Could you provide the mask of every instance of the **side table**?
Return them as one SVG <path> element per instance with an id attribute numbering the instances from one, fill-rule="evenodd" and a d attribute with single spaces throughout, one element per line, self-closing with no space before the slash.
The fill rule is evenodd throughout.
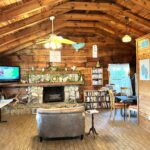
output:
<path id="1" fill-rule="evenodd" d="M 92 115 L 92 126 L 89 131 L 87 135 L 88 135 L 92 132 L 94 136 L 95 139 L 95 134 L 98 135 L 98 133 L 97 133 L 95 128 L 94 125 L 94 114 L 96 114 L 100 112 L 98 111 L 94 109 L 95 110 L 88 110 L 85 112 Z"/>

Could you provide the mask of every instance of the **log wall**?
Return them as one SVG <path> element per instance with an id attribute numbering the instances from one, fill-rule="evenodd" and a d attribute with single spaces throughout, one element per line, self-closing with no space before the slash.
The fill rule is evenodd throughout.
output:
<path id="1" fill-rule="evenodd" d="M 98 60 L 100 61 L 100 65 L 103 67 L 104 71 L 103 75 L 104 81 L 104 85 L 108 83 L 108 74 L 107 67 L 108 69 L 108 64 L 113 63 L 130 63 L 131 67 L 131 73 L 133 74 L 135 71 L 135 60 L 134 62 L 135 54 L 135 50 L 131 48 L 129 49 L 120 47 L 117 45 L 108 46 L 103 47 L 99 45 L 98 46 L 98 58 L 94 59 L 92 57 L 92 47 L 93 43 L 88 43 L 85 47 L 78 52 L 75 51 L 72 47 L 73 46 L 67 45 L 63 46 L 62 51 L 61 49 L 62 61 L 61 63 L 49 63 L 49 50 L 42 47 L 41 47 L 34 45 L 11 55 L 2 57 L 0 60 L 1 64 L 8 65 L 19 65 L 21 68 L 21 75 L 22 79 L 24 79 L 25 73 L 26 71 L 31 70 L 31 67 L 35 67 L 38 70 L 42 70 L 42 68 L 46 68 L 50 65 L 57 66 L 65 66 L 69 67 L 73 66 L 77 66 L 77 70 L 80 70 L 84 77 L 85 85 L 81 87 L 81 98 L 83 95 L 83 90 L 99 88 L 101 87 L 93 87 L 91 84 L 91 68 L 96 66 L 96 64 Z"/>
<path id="2" fill-rule="evenodd" d="M 137 51 L 136 49 L 137 56 L 136 60 L 137 66 L 138 84 L 139 100 L 139 124 L 146 129 L 150 131 L 150 121 L 148 120 L 148 116 L 150 116 L 150 91 L 149 93 L 150 89 L 150 80 L 140 80 L 140 60 L 146 59 L 150 59 L 150 46 L 149 44 L 148 48 L 141 49 L 138 45 L 139 42 L 144 39 L 149 39 L 149 43 L 150 41 L 150 34 L 147 35 L 137 39 L 136 43 Z"/>

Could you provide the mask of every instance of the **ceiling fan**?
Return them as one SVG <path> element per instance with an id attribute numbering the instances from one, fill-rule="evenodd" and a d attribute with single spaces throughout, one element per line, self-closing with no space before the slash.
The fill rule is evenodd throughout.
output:
<path id="1" fill-rule="evenodd" d="M 52 32 L 49 36 L 48 39 L 44 39 L 44 40 L 38 42 L 38 44 L 44 44 L 44 47 L 47 48 L 56 49 L 60 49 L 62 46 L 62 44 L 68 44 L 72 45 L 75 50 L 78 51 L 85 46 L 85 43 L 78 43 L 74 41 L 67 39 L 63 38 L 62 36 L 58 36 L 55 34 L 54 33 L 54 21 L 55 17 L 53 16 L 51 16 L 50 19 L 52 22 Z"/>

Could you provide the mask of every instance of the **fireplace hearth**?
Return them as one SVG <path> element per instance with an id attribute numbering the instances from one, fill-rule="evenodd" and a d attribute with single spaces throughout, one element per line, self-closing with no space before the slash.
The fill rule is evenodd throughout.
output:
<path id="1" fill-rule="evenodd" d="M 43 90 L 43 103 L 56 102 L 64 102 L 64 86 L 56 86 L 54 87 L 44 87 Z"/>

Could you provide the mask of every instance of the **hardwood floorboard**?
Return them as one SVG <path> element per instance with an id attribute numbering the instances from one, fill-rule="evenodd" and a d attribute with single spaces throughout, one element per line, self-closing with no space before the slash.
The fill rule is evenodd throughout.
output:
<path id="1" fill-rule="evenodd" d="M 35 115 L 31 115 L 7 116 L 8 123 L 0 124 L 0 150 L 56 150 L 111 150 L 150 150 L 150 133 L 143 129 L 139 127 L 136 123 L 136 119 L 132 119 L 131 122 L 127 121 L 124 121 L 122 117 L 118 113 L 115 121 L 109 119 L 109 111 L 100 111 L 100 114 L 95 114 L 94 119 L 95 123 L 95 127 L 98 133 L 95 139 L 91 133 L 89 136 L 85 135 L 84 139 L 80 141 L 80 138 L 66 139 L 45 140 L 42 142 L 40 142 L 37 133 Z M 87 133 L 91 126 L 91 115 L 86 115 L 85 128 L 85 132 Z"/>

